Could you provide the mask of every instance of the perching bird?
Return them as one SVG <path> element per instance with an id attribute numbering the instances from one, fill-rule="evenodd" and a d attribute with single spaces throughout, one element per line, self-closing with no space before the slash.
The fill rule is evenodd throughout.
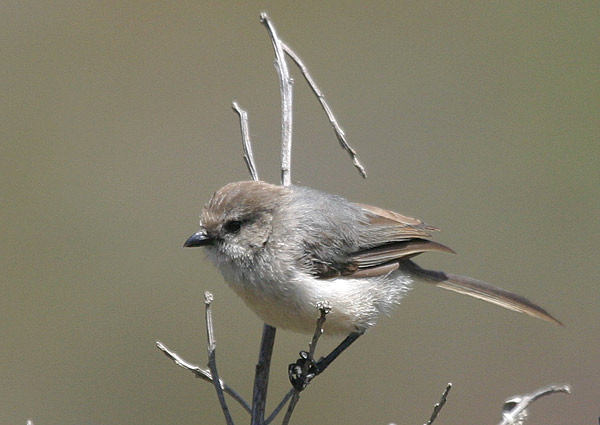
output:
<path id="1" fill-rule="evenodd" d="M 439 230 L 416 219 L 376 207 L 350 202 L 341 197 L 301 186 L 278 186 L 258 181 L 242 181 L 224 186 L 213 195 L 202 211 L 199 230 L 185 242 L 184 247 L 203 246 L 230 286 L 265 323 L 275 327 L 306 333 L 314 332 L 317 314 L 317 302 L 329 302 L 333 309 L 327 316 L 323 331 L 329 335 L 359 335 L 400 302 L 415 282 L 423 282 L 480 299 L 554 323 L 561 323 L 542 308 L 525 298 L 479 280 L 421 268 L 412 261 L 413 257 L 428 251 L 453 252 L 450 248 L 430 240 L 432 231 Z"/>

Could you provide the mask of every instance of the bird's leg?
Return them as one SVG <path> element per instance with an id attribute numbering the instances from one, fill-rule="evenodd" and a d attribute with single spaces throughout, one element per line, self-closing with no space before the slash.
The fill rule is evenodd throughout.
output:
<path id="1" fill-rule="evenodd" d="M 300 357 L 297 362 L 289 365 L 288 370 L 289 379 L 292 384 L 298 391 L 302 391 L 310 382 L 313 378 L 321 373 L 344 351 L 365 332 L 364 331 L 352 333 L 345 338 L 334 350 L 324 357 L 315 362 L 306 351 L 300 351 Z M 304 369 L 308 363 L 307 373 L 304 373 Z"/>

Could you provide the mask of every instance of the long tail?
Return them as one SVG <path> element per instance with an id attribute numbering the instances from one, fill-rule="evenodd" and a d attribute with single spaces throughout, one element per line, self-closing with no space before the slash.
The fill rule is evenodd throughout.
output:
<path id="1" fill-rule="evenodd" d="M 401 267 L 411 271 L 430 283 L 434 284 L 441 288 L 476 298 L 498 305 L 507 309 L 523 313 L 546 321 L 555 323 L 559 325 L 564 325 L 544 309 L 523 297 L 482 281 L 468 277 L 450 274 L 443 272 L 424 269 L 411 261 L 406 261 L 401 263 Z"/>

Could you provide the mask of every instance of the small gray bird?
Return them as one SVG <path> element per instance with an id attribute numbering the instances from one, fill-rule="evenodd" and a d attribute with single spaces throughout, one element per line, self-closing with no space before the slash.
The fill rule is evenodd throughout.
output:
<path id="1" fill-rule="evenodd" d="M 329 302 L 333 308 L 324 325 L 324 334 L 349 336 L 347 346 L 399 302 L 415 282 L 424 282 L 480 299 L 557 324 L 562 324 L 542 308 L 525 298 L 479 280 L 420 268 L 411 258 L 427 251 L 453 252 L 450 248 L 430 240 L 430 232 L 438 230 L 416 219 L 376 207 L 350 202 L 341 197 L 301 186 L 278 186 L 258 181 L 243 181 L 229 184 L 218 190 L 202 210 L 199 230 L 185 242 L 184 247 L 203 246 L 230 286 L 263 321 L 272 326 L 304 333 L 313 333 L 318 315 L 317 302 Z"/>

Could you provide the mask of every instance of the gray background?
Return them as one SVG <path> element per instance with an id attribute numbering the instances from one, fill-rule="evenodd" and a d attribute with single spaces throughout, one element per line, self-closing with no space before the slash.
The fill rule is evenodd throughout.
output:
<path id="1" fill-rule="evenodd" d="M 395 313 L 366 335 L 303 394 L 293 423 L 367 424 L 424 423 L 447 381 L 456 384 L 439 423 L 497 423 L 504 398 L 552 383 L 571 382 L 575 393 L 542 399 L 532 408 L 530 424 L 596 423 L 600 412 L 600 340 L 598 274 L 599 198 L 599 2 L 335 2 L 223 3 L 183 2 L 8 1 L 0 4 L 1 170 L 0 424 L 92 424 L 147 424 L 222 423 L 213 388 L 173 365 L 153 345 L 159 339 L 191 361 L 206 363 L 202 292 L 213 291 L 219 361 L 224 378 L 249 397 L 262 323 L 232 293 L 199 250 L 182 250 L 182 243 L 196 228 L 199 209 L 215 189 L 230 181 L 245 179 L 237 118 L 229 108 L 234 98 L 249 110 L 257 164 L 263 180 L 279 182 L 279 94 L 270 43 L 257 15 L 267 9 L 282 35 L 310 67 L 369 172 L 369 180 L 362 180 L 338 145 L 318 105 L 297 74 L 293 181 L 416 216 L 444 229 L 436 239 L 454 248 L 459 255 L 430 254 L 419 259 L 421 265 L 479 277 L 534 299 L 566 323 L 564 329 L 431 287 L 418 287 Z M 308 337 L 279 331 L 274 356 L 270 405 L 288 389 L 285 368 L 307 344 Z M 248 423 L 237 407 L 232 408 L 239 423 Z M 322 353 L 337 342 L 330 339 L 320 346 Z"/>

